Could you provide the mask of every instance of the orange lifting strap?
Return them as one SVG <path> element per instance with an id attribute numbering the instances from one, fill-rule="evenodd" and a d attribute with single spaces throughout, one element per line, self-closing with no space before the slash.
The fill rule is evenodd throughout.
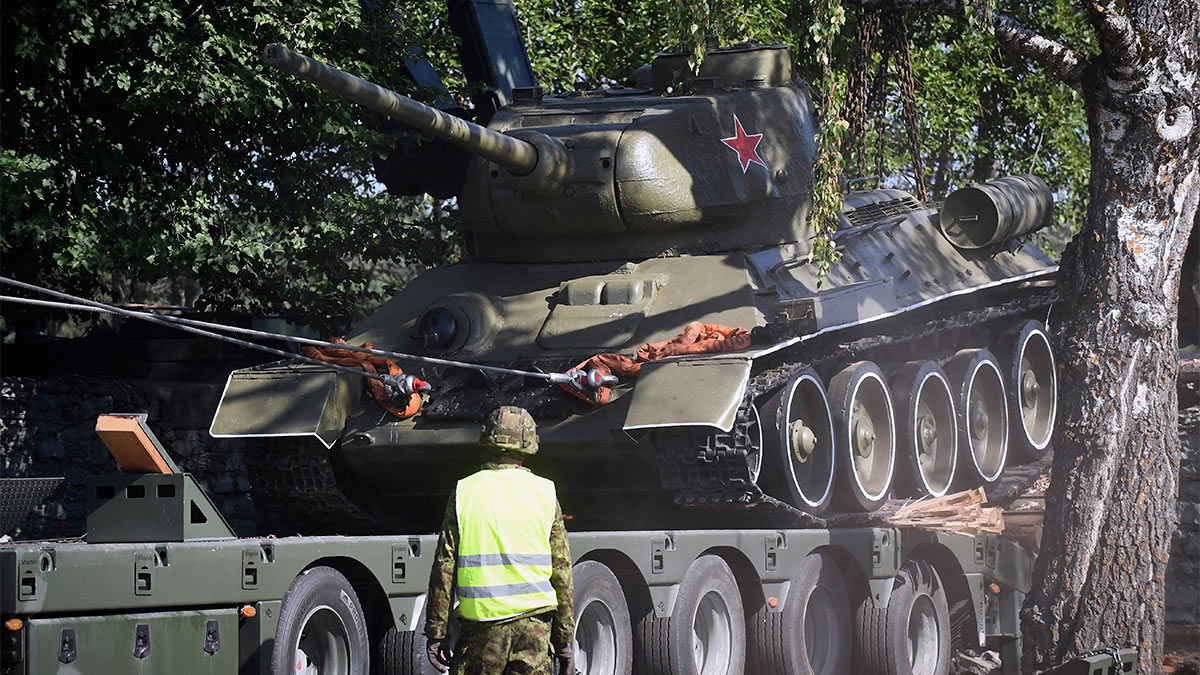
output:
<path id="1" fill-rule="evenodd" d="M 109 414 L 98 416 L 95 430 L 116 460 L 122 471 L 134 473 L 152 473 L 171 474 L 175 472 L 169 462 L 158 449 L 141 423 L 141 415 L 131 415 Z"/>
<path id="2" fill-rule="evenodd" d="M 359 352 L 331 347 L 305 347 L 303 351 L 306 356 L 337 365 L 352 367 L 360 367 L 369 374 L 378 374 L 377 367 L 385 367 L 389 375 L 397 376 L 403 374 L 402 370 L 394 361 Z M 409 395 L 405 407 L 399 407 L 389 396 L 383 383 L 375 379 L 367 378 L 367 385 L 373 397 L 386 411 L 402 420 L 413 416 L 420 410 L 421 396 L 415 392 Z M 349 344 L 342 338 L 332 338 L 329 342 L 345 345 Z M 373 349 L 372 342 L 362 344 L 364 348 Z"/>
<path id="3" fill-rule="evenodd" d="M 744 328 L 701 323 L 697 321 L 688 324 L 678 336 L 662 342 L 645 344 L 638 348 L 634 359 L 613 353 L 606 353 L 593 356 L 576 366 L 576 369 L 587 371 L 594 369 L 605 375 L 633 377 L 637 376 L 643 363 L 669 356 L 688 355 L 734 351 L 748 347 L 752 344 L 750 331 Z M 602 386 L 593 391 L 580 392 L 563 383 L 564 390 L 581 399 L 597 406 L 605 405 L 611 399 L 611 388 Z"/>

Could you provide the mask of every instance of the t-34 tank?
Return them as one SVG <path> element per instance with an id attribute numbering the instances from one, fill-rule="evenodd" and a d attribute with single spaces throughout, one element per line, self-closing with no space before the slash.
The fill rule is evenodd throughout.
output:
<path id="1" fill-rule="evenodd" d="M 395 531 L 437 526 L 445 495 L 484 455 L 476 444 L 482 417 L 501 404 L 525 406 L 538 419 L 541 450 L 529 465 L 555 481 L 573 529 L 746 523 L 758 514 L 817 522 L 817 514 L 871 510 L 893 496 L 942 495 L 953 489 L 997 482 L 1007 465 L 1046 453 L 1057 404 L 1054 359 L 1044 323 L 1054 296 L 1054 265 L 1020 237 L 1048 223 L 1053 198 L 1040 178 L 1015 176 L 957 190 L 941 204 L 922 204 L 904 191 L 885 189 L 847 193 L 834 239 L 842 258 L 822 280 L 808 256 L 813 233 L 808 221 L 816 123 L 813 103 L 784 46 L 738 46 L 710 51 L 687 95 L 663 96 L 684 63 L 678 54 L 654 59 L 652 88 L 599 90 L 552 98 L 524 88 L 482 128 L 277 46 L 270 46 L 266 62 L 473 153 L 458 204 L 472 250 L 469 261 L 428 271 L 413 281 L 348 337 L 349 344 L 445 360 L 439 364 L 398 359 L 405 369 L 433 383 L 417 415 L 399 420 L 365 394 L 362 379 L 310 365 L 282 363 L 232 373 L 212 426 L 214 436 L 248 437 L 256 497 L 303 532 Z M 659 359 L 610 387 L 606 405 L 591 405 L 539 374 L 566 372 L 596 353 L 632 354 L 640 345 L 671 339 L 692 322 L 750 329 L 753 344 L 736 351 Z M 529 376 L 482 371 L 471 364 L 511 368 Z M 593 395 L 586 377 L 575 379 L 579 394 Z"/>

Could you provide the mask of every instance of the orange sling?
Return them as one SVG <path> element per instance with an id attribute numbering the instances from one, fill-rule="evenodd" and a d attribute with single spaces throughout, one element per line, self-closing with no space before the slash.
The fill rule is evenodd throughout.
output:
<path id="1" fill-rule="evenodd" d="M 309 346 L 302 349 L 306 356 L 326 362 L 349 367 L 360 367 L 367 373 L 378 374 L 377 367 L 385 367 L 389 375 L 397 376 L 403 374 L 402 369 L 393 361 L 360 352 L 332 347 L 315 347 Z M 415 392 L 409 395 L 406 405 L 402 408 L 395 403 L 387 393 L 384 383 L 376 379 L 368 378 L 367 385 L 375 400 L 388 412 L 400 419 L 406 419 L 414 415 L 419 411 L 421 403 L 420 394 Z M 332 338 L 329 342 L 346 345 L 346 341 L 341 338 Z M 373 348 L 372 342 L 361 345 L 369 349 Z"/>
<path id="2" fill-rule="evenodd" d="M 588 371 L 594 369 L 602 374 L 632 377 L 637 376 L 643 363 L 671 356 L 735 351 L 751 346 L 751 332 L 745 328 L 706 324 L 697 321 L 688 324 L 680 334 L 666 341 L 645 344 L 638 348 L 634 359 L 613 353 L 604 353 L 593 356 L 576 366 L 574 369 Z M 611 399 L 611 388 L 603 385 L 592 391 L 582 392 L 562 383 L 561 388 L 573 395 L 596 406 L 605 405 Z"/>

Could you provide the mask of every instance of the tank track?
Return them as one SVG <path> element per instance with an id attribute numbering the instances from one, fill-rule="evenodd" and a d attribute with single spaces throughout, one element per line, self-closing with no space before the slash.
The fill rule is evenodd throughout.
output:
<path id="1" fill-rule="evenodd" d="M 701 428 L 686 428 L 677 433 L 666 431 L 655 434 L 654 440 L 662 483 L 677 505 L 722 510 L 734 509 L 769 518 L 782 517 L 816 527 L 823 525 L 823 519 L 808 514 L 766 494 L 752 480 L 748 459 L 751 452 L 751 427 L 753 420 L 748 406 L 743 405 L 739 409 L 734 425 L 729 432 L 714 432 Z"/>
<path id="2" fill-rule="evenodd" d="M 788 362 L 755 375 L 751 379 L 731 432 L 721 432 L 699 427 L 674 428 L 655 431 L 653 440 L 663 487 L 677 505 L 743 511 L 748 509 L 818 527 L 828 523 L 829 519 L 812 516 L 764 493 L 751 479 L 748 458 L 752 451 L 748 426 L 751 422 L 750 407 L 758 400 L 785 384 L 792 375 L 811 367 L 819 368 L 831 363 L 845 363 L 860 354 L 880 348 L 917 342 L 936 334 L 1018 316 L 1052 305 L 1058 298 L 1052 293 L 1032 295 L 976 310 L 971 310 L 921 324 L 913 330 L 886 335 L 880 334 L 841 343 L 828 343 L 804 362 Z M 1009 473 L 1007 469 L 999 487 L 1002 491 Z M 1013 479 L 1022 480 L 1025 473 L 1019 472 Z M 931 359 L 950 354 L 930 354 Z"/>

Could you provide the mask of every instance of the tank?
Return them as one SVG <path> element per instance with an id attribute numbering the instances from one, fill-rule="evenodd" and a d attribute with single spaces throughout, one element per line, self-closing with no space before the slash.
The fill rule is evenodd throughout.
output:
<path id="1" fill-rule="evenodd" d="M 398 532 L 439 525 L 447 494 L 486 457 L 478 441 L 481 420 L 500 404 L 524 406 L 537 419 L 541 450 L 527 465 L 555 481 L 571 529 L 745 525 L 753 521 L 823 524 L 844 514 L 877 509 L 889 499 L 933 495 L 998 482 L 1011 464 L 1041 459 L 1048 451 L 1057 397 L 1053 351 L 1045 323 L 1055 296 L 1055 265 L 1022 238 L 1048 222 L 1054 200 L 1044 181 L 1020 175 L 962 188 L 940 203 L 922 203 L 900 189 L 847 192 L 834 239 L 841 258 L 823 278 L 809 258 L 814 232 L 808 221 L 817 118 L 809 88 L 796 77 L 788 47 L 749 44 L 714 49 L 690 80 L 684 55 L 662 54 L 653 60 L 649 87 L 581 91 L 554 98 L 524 87 L 483 128 L 273 44 L 265 50 L 265 62 L 472 153 L 458 202 L 471 253 L 466 261 L 422 273 L 347 337 L 348 343 L 441 361 L 397 360 L 405 371 L 431 383 L 415 416 L 399 420 L 366 394 L 362 378 L 292 361 L 232 372 L 210 430 L 214 436 L 245 438 L 256 502 L 276 514 L 278 527 L 306 533 Z M 674 356 L 643 362 L 637 377 L 609 377 L 588 358 L 604 352 L 632 357 L 640 345 L 670 340 L 694 322 L 745 329 L 750 337 L 738 350 Z M 683 77 L 687 95 L 665 95 Z"/>

